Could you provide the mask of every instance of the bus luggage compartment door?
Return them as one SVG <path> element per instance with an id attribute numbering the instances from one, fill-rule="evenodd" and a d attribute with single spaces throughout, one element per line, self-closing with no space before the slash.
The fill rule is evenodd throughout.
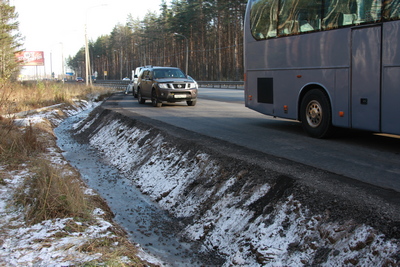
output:
<path id="1" fill-rule="evenodd" d="M 394 21 L 390 22 L 384 23 L 383 28 L 382 61 L 383 68 L 382 81 L 382 109 L 381 122 L 382 132 L 397 134 L 400 134 L 400 125 L 399 121 L 400 115 L 400 55 L 400 21 Z"/>
<path id="2" fill-rule="evenodd" d="M 381 26 L 375 26 L 373 27 L 361 27 L 352 29 L 352 48 L 351 67 L 352 71 L 351 78 L 351 97 L 352 119 L 352 128 L 374 131 L 380 131 L 380 116 L 381 66 Z"/>

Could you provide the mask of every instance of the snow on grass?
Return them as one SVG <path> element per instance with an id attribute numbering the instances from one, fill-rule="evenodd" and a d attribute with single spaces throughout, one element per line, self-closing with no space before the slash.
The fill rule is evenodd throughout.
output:
<path id="1" fill-rule="evenodd" d="M 301 266 L 305 265 L 328 266 L 394 266 L 398 263 L 399 245 L 398 240 L 390 240 L 370 226 L 356 223 L 352 221 L 335 222 L 329 220 L 329 214 L 313 214 L 290 194 L 275 203 L 266 203 L 261 213 L 254 208 L 254 204 L 263 199 L 273 188 L 269 183 L 254 183 L 246 176 L 246 172 L 232 173 L 226 172 L 216 159 L 201 151 L 181 151 L 160 134 L 127 125 L 121 120 L 103 122 L 94 132 L 89 143 L 98 149 L 109 162 L 117 167 L 126 175 L 145 193 L 176 217 L 189 219 L 182 235 L 189 239 L 203 242 L 203 250 L 216 250 L 227 259 L 223 266 Z M 4 183 L 0 183 L 0 266 L 57 266 L 78 265 L 98 259 L 102 256 L 97 253 L 84 253 L 81 248 L 88 240 L 97 237 L 112 237 L 113 233 L 109 231 L 110 223 L 102 218 L 102 210 L 96 209 L 93 213 L 96 222 L 91 223 L 77 222 L 72 218 L 49 220 L 33 225 L 27 225 L 23 220 L 23 212 L 12 204 L 12 195 L 30 174 L 22 165 L 18 171 L 8 171 L 4 168 L 0 168 Z M 46 118 L 56 125 L 62 120 L 53 109 L 45 114 L 30 114 L 28 118 L 19 121 L 23 125 L 30 125 Z M 47 150 L 54 164 L 65 164 L 57 149 L 51 148 Z M 102 118 L 96 116 L 84 125 L 80 123 L 75 125 L 76 130 L 79 126 L 81 133 Z M 81 108 L 68 110 L 67 114 L 76 114 L 93 105 L 89 103 L 83 103 Z M 142 258 L 157 261 L 143 252 Z M 92 189 L 84 189 L 88 195 L 94 194 Z M 82 114 L 82 120 L 88 114 Z"/>
<path id="2" fill-rule="evenodd" d="M 265 204 L 264 211 L 257 215 L 252 205 L 267 195 L 273 189 L 269 183 L 253 184 L 246 179 L 246 172 L 232 173 L 227 177 L 222 177 L 223 169 L 211 156 L 201 151 L 181 151 L 160 134 L 151 134 L 150 131 L 126 125 L 122 120 L 108 122 L 103 121 L 90 140 L 90 144 L 98 149 L 109 162 L 116 166 L 131 179 L 140 189 L 172 214 L 179 218 L 190 218 L 191 222 L 186 227 L 182 234 L 189 239 L 203 242 L 205 250 L 216 250 L 227 259 L 224 266 L 238 265 L 243 266 L 298 266 L 307 265 L 334 266 L 395 266 L 396 256 L 399 252 L 398 240 L 387 240 L 369 225 L 354 224 L 350 221 L 344 222 L 331 222 L 328 214 L 314 215 L 291 195 L 281 199 L 275 203 Z M 236 184 L 241 184 L 241 188 L 234 189 Z"/>
<path id="3" fill-rule="evenodd" d="M 4 166 L 0 166 L 1 181 L 0 186 L 0 266 L 79 266 L 95 262 L 100 263 L 104 261 L 102 253 L 87 251 L 83 248 L 88 247 L 88 242 L 99 240 L 115 240 L 114 225 L 103 217 L 104 211 L 99 208 L 94 208 L 91 220 L 78 220 L 74 218 L 68 218 L 48 220 L 31 225 L 24 221 L 24 210 L 15 202 L 14 195 L 21 187 L 26 179 L 30 179 L 34 174 L 30 172 L 26 164 L 21 164 L 17 170 L 10 171 Z M 69 109 L 63 108 L 61 111 L 61 105 L 56 105 L 52 109 L 48 108 L 22 114 L 28 117 L 16 119 L 17 126 L 33 126 L 39 123 L 46 123 L 50 121 L 53 125 L 58 125 L 64 117 L 80 113 L 83 119 L 91 109 L 99 105 L 83 101 L 75 107 Z M 58 148 L 49 146 L 45 157 L 50 159 L 53 165 L 63 166 L 67 164 Z M 137 247 L 139 257 L 157 264 L 158 260 Z M 130 265 L 130 259 L 125 256 L 110 255 L 123 266 Z M 97 195 L 91 188 L 83 188 L 84 192 L 89 196 Z M 118 248 L 118 243 L 114 243 L 110 251 Z"/>
<path id="4" fill-rule="evenodd" d="M 22 170 L 7 172 L 3 170 L 2 175 L 7 177 L 4 184 L 0 186 L 0 234 L 1 238 L 0 261 L 0 266 L 68 266 L 84 262 L 88 262 L 100 257 L 102 255 L 91 255 L 79 252 L 79 247 L 95 236 L 109 236 L 113 234 L 107 230 L 111 224 L 100 217 L 97 210 L 95 214 L 96 224 L 85 227 L 85 231 L 73 232 L 68 231 L 71 225 L 76 224 L 72 218 L 49 220 L 33 225 L 29 225 L 25 223 L 23 210 L 13 205 L 13 196 L 15 192 L 31 174 L 26 170 Z"/>

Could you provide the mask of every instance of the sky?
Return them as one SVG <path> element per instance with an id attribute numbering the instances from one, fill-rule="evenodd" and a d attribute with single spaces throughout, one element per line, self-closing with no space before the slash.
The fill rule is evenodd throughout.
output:
<path id="1" fill-rule="evenodd" d="M 115 0 L 111 1 L 103 0 L 71 0 L 65 1 L 43 0 L 10 0 L 10 4 L 16 7 L 16 11 L 19 16 L 18 20 L 20 24 L 19 31 L 25 38 L 23 49 L 26 51 L 44 51 L 45 55 L 45 67 L 28 67 L 24 68 L 23 74 L 41 73 L 45 72 L 50 74 L 52 70 L 56 75 L 61 73 L 62 65 L 62 58 L 75 55 L 80 48 L 84 46 L 85 34 L 84 28 L 86 23 L 88 38 L 90 40 L 96 40 L 98 36 L 109 34 L 118 23 L 125 24 L 129 13 L 135 18 L 142 19 L 149 12 L 158 12 L 160 8 L 161 0 L 147 0 L 144 2 L 136 0 Z"/>

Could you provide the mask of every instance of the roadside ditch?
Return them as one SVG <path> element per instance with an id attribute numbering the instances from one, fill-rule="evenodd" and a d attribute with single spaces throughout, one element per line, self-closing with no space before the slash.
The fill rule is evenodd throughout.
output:
<path id="1" fill-rule="evenodd" d="M 115 204 L 124 207 L 126 213 L 136 213 L 140 215 L 154 209 L 153 203 L 169 216 L 157 215 L 161 218 L 168 218 L 168 233 L 193 247 L 204 258 L 211 259 L 206 265 L 225 266 L 352 266 L 398 266 L 400 262 L 400 240 L 399 197 L 395 192 L 378 189 L 329 173 L 282 159 L 275 158 L 221 141 L 203 136 L 134 114 L 124 114 L 100 105 L 86 119 L 75 124 L 73 131 L 74 138 L 96 150 L 100 158 L 97 166 L 88 167 L 92 173 L 95 168 L 104 168 L 108 164 L 117 167 L 120 174 L 107 176 L 108 180 L 123 179 L 123 187 L 109 186 L 101 195 L 130 195 L 137 189 L 145 196 L 149 205 L 137 206 L 128 202 Z M 144 232 L 165 231 L 153 223 Z M 131 232 L 132 242 L 138 237 L 138 230 Z M 124 221 L 124 215 L 119 212 L 120 220 Z"/>

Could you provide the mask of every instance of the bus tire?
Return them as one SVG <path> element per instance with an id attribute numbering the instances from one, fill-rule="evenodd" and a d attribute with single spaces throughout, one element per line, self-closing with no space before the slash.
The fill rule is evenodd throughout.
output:
<path id="1" fill-rule="evenodd" d="M 301 102 L 300 111 L 300 118 L 304 131 L 310 136 L 316 138 L 325 138 L 330 136 L 332 132 L 333 128 L 332 123 L 332 115 L 330 102 L 328 96 L 321 90 L 317 89 L 313 89 L 306 93 Z"/>

